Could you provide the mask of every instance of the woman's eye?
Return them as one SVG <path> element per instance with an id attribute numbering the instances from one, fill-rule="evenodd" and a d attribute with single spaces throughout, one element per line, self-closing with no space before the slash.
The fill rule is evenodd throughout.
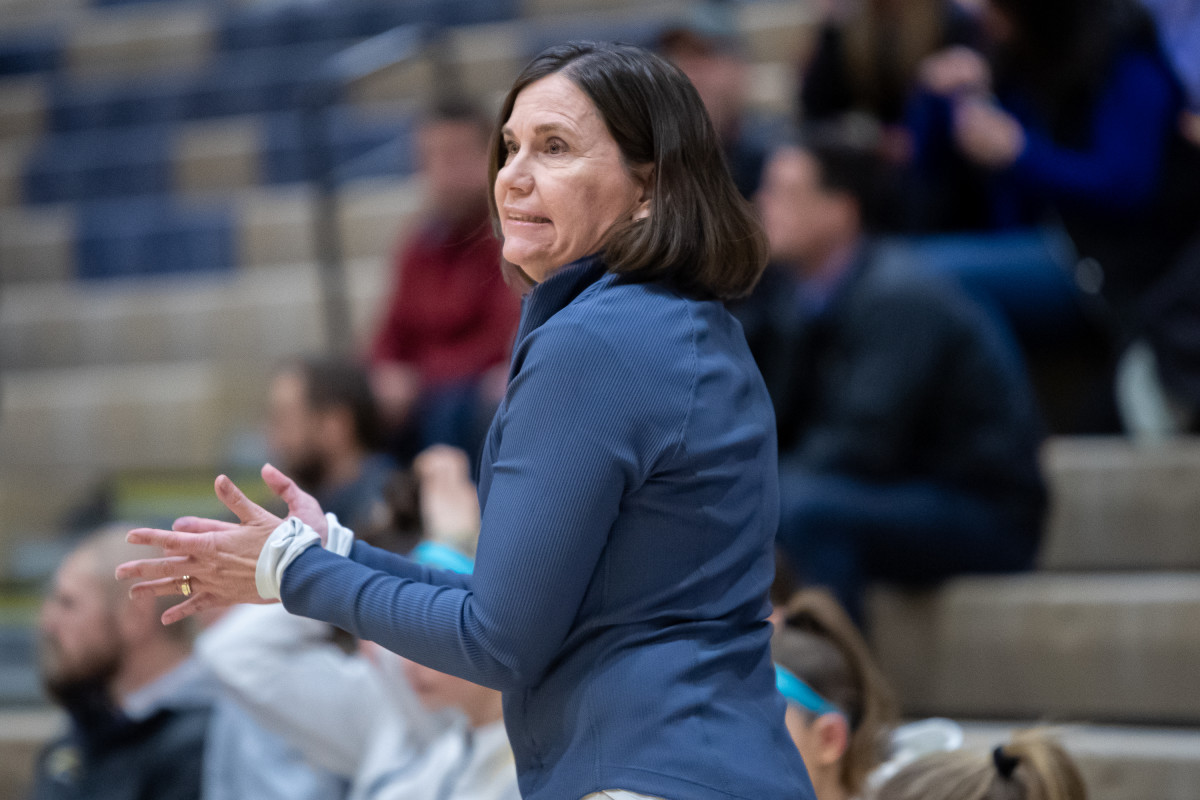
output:
<path id="1" fill-rule="evenodd" d="M 516 154 L 518 150 L 517 143 L 510 141 L 504 143 L 504 148 L 506 159 Z"/>
<path id="2" fill-rule="evenodd" d="M 566 144 L 561 139 L 553 138 L 548 140 L 546 146 L 546 151 L 551 154 L 560 154 L 567 151 Z"/>

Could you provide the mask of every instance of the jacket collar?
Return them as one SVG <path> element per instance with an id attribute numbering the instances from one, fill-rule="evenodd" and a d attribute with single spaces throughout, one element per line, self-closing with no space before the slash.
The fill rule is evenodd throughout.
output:
<path id="1" fill-rule="evenodd" d="M 530 333 L 542 325 L 556 313 L 567 306 L 586 289 L 602 277 L 607 270 L 602 258 L 598 253 L 584 257 L 562 267 L 536 286 L 526 297 L 514 351 Z"/>

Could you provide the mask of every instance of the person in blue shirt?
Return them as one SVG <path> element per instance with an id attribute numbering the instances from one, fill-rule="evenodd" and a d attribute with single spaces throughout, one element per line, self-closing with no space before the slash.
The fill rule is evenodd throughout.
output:
<path id="1" fill-rule="evenodd" d="M 1179 122 L 1186 101 L 1183 88 L 1163 50 L 1149 15 L 1133 0 L 990 0 L 983 4 L 983 23 L 990 43 L 983 53 L 957 47 L 929 58 L 922 71 L 924 90 L 912 102 L 908 118 L 916 144 L 915 166 L 926 197 L 940 198 L 950 181 L 970 172 L 984 189 L 985 205 L 976 209 L 974 225 L 995 229 L 1062 224 L 1078 253 L 1080 285 L 1104 314 L 1106 355 L 1097 380 L 1096 396 L 1078 421 L 1083 430 L 1109 430 L 1115 421 L 1110 390 L 1115 355 L 1135 340 L 1149 338 L 1160 360 L 1178 364 L 1194 358 L 1194 348 L 1181 359 L 1162 343 L 1175 340 L 1174 330 L 1194 328 L 1194 315 L 1177 322 L 1155 314 L 1147 299 L 1177 288 L 1163 282 L 1200 226 L 1200 150 L 1185 140 Z M 932 203 L 961 212 L 971 204 L 957 193 Z"/>
<path id="2" fill-rule="evenodd" d="M 523 797 L 538 800 L 641 796 L 695 800 L 793 800 L 814 796 L 802 761 L 787 732 L 771 659 L 768 591 L 774 574 L 773 541 L 779 509 L 775 426 L 771 403 L 740 326 L 722 302 L 749 292 L 762 272 L 767 247 L 755 215 L 738 195 L 697 92 L 678 69 L 639 47 L 576 42 L 546 50 L 519 75 L 500 112 L 492 155 L 492 214 L 510 281 L 528 288 L 504 397 L 484 445 L 479 484 L 481 530 L 473 576 L 439 570 L 333 535 L 319 508 L 276 469 L 264 467 L 264 478 L 289 504 L 291 516 L 283 521 L 247 501 L 226 477 L 217 478 L 217 493 L 241 519 L 238 525 L 183 519 L 177 532 L 135 529 L 129 539 L 164 546 L 167 556 L 122 565 L 119 575 L 141 579 L 135 593 L 189 595 L 163 622 L 233 602 L 281 599 L 288 611 L 330 622 L 427 666 L 500 690 Z"/>

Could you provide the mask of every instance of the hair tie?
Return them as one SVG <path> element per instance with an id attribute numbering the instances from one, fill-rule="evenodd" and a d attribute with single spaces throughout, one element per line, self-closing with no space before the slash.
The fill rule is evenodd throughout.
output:
<path id="1" fill-rule="evenodd" d="M 996 747 L 992 753 L 993 759 L 997 772 L 1006 780 L 1011 778 L 1015 769 L 1019 763 L 1019 758 L 1008 754 L 1002 745 Z"/>

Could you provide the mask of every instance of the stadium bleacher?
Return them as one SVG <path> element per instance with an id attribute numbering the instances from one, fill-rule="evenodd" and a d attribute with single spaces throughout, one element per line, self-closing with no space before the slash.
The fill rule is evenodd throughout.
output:
<path id="1" fill-rule="evenodd" d="M 31 592 L 67 513 L 103 478 L 129 470 L 214 471 L 236 458 L 239 438 L 256 429 L 268 369 L 277 359 L 325 343 L 312 236 L 312 207 L 299 102 L 322 78 L 319 67 L 343 48 L 400 25 L 442 26 L 442 57 L 466 90 L 491 99 L 504 90 L 528 54 L 546 42 L 579 35 L 644 38 L 686 3 L 624 0 L 362 0 L 294 5 L 168 0 L 0 0 L 0 520 L 0 586 L 12 586 L 18 599 L 0 607 L 0 701 L 13 709 L 0 713 L 0 800 L 21 797 L 30 755 L 55 726 L 29 679 Z M 1093 798 L 1194 798 L 1200 782 L 1200 696 L 1192 678 L 1200 666 L 1200 491 L 1200 444 L 1146 450 L 1110 440 L 1058 440 L 1045 451 L 1056 503 L 1038 571 L 1022 576 L 959 579 L 925 594 L 881 588 L 871 598 L 872 640 L 910 715 L 940 714 L 966 721 L 970 739 L 997 742 L 1013 727 L 1043 720 L 1062 724 L 1067 744 L 1083 763 Z M 365 339 L 389 280 L 388 254 L 421 210 L 421 182 L 412 174 L 411 125 L 438 74 L 430 58 L 420 58 L 339 90 L 328 112 L 329 143 L 340 188 L 339 220 L 356 338 Z M 738 18 L 753 64 L 752 103 L 761 109 L 785 109 L 792 98 L 795 61 L 811 44 L 815 11 L 808 1 L 756 0 L 739 4 Z"/>

